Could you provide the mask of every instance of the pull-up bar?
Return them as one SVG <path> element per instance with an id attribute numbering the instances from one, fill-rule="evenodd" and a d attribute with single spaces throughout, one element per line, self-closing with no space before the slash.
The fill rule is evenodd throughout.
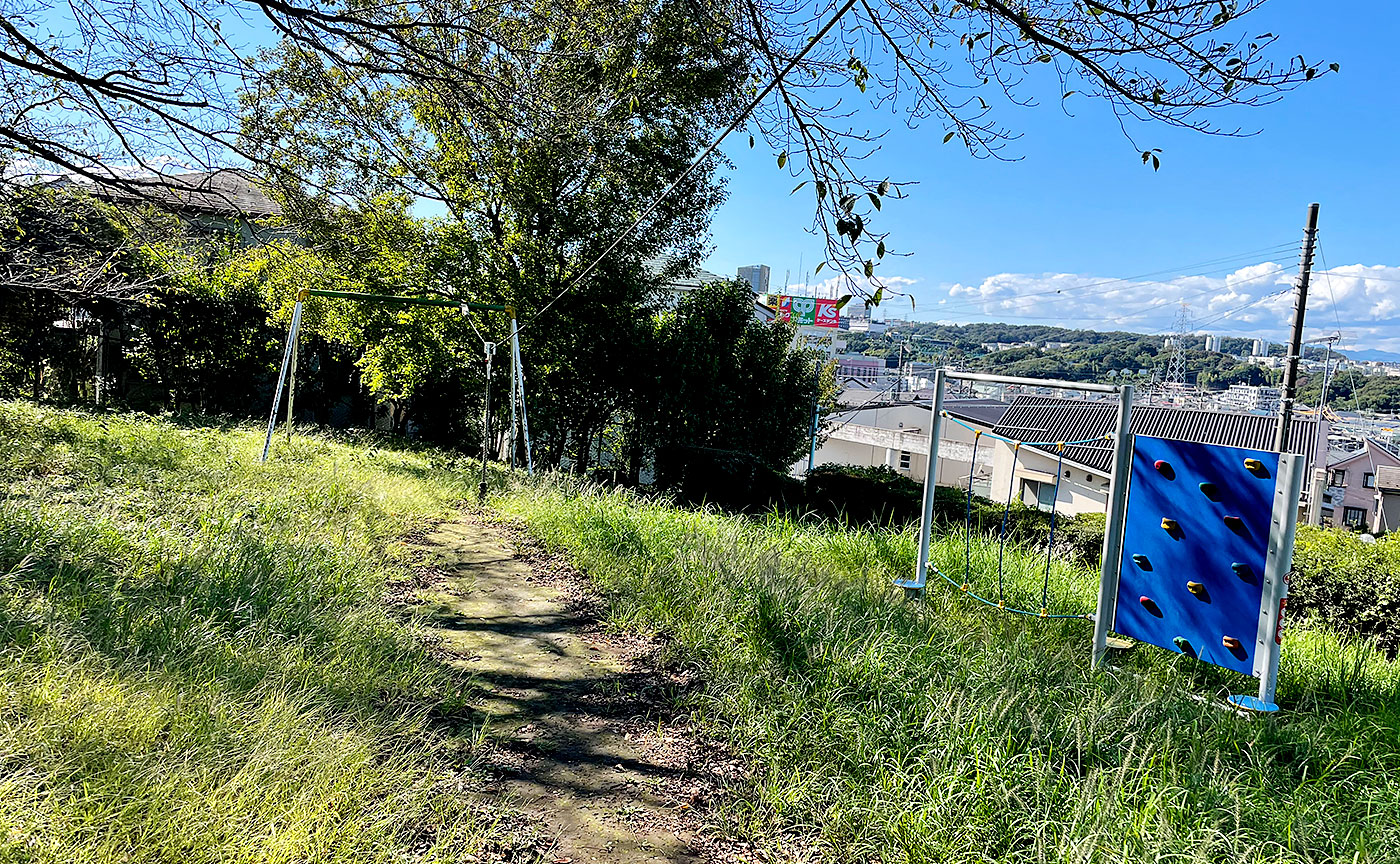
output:
<path id="1" fill-rule="evenodd" d="M 311 296 L 364 301 L 369 301 L 460 309 L 475 309 L 487 311 L 503 311 L 514 317 L 515 308 L 507 305 L 480 303 L 442 298 L 418 296 L 390 295 L 323 289 L 302 289 L 298 296 L 298 301 L 303 301 Z"/>
<path id="2" fill-rule="evenodd" d="M 517 323 L 513 306 L 425 296 L 393 295 L 323 289 L 302 288 L 297 294 L 271 409 L 261 461 L 266 462 L 278 416 L 285 383 L 288 391 L 287 408 L 287 430 L 290 437 L 293 413 L 299 335 L 303 306 L 312 297 L 457 309 L 464 317 L 472 310 L 505 312 L 510 320 L 511 423 L 510 460 L 514 468 L 517 431 L 517 404 L 520 424 L 524 431 L 525 454 L 529 472 L 533 475 L 533 465 L 525 403 L 524 373 L 521 365 Z M 481 497 L 485 494 L 487 465 L 491 437 L 490 420 L 490 374 L 496 342 L 484 342 L 487 389 L 483 416 Z"/>
<path id="3" fill-rule="evenodd" d="M 1048 379 L 1039 379 L 981 373 L 956 371 L 948 371 L 944 373 L 947 379 L 1040 387 L 1067 390 L 1077 390 L 1108 393 L 1119 393 L 1122 385 L 1112 385 L 1084 382 L 1076 382 Z"/>

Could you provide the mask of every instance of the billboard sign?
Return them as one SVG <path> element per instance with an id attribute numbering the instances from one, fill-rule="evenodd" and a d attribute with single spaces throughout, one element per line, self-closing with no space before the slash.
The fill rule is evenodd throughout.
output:
<path id="1" fill-rule="evenodd" d="M 777 296 L 775 322 L 790 322 L 799 326 L 827 328 L 838 328 L 840 315 L 837 300 L 785 295 Z"/>

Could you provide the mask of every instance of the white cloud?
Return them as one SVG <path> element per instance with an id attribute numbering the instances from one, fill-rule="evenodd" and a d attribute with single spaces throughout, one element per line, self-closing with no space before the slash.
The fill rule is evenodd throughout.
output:
<path id="1" fill-rule="evenodd" d="M 863 291 L 866 296 L 872 295 L 877 288 L 884 286 L 886 299 L 882 304 L 886 309 L 896 302 L 892 294 L 910 294 L 910 289 L 918 280 L 901 276 L 887 277 L 878 277 L 872 281 L 863 277 L 849 278 L 843 275 L 837 275 L 818 282 L 790 284 L 783 292 L 791 295 L 824 298 L 837 298 L 849 294 L 858 294 Z"/>
<path id="2" fill-rule="evenodd" d="M 996 274 L 974 284 L 946 284 L 914 292 L 917 302 L 916 319 L 951 322 L 998 321 L 1015 324 L 1042 324 L 1098 330 L 1125 330 L 1150 333 L 1170 331 L 1184 300 L 1196 331 L 1231 336 L 1259 336 L 1281 342 L 1291 319 L 1296 262 L 1284 261 L 1249 265 L 1224 276 L 1184 276 L 1163 281 L 1121 280 L 1078 274 Z M 1313 273 L 1307 321 L 1309 338 L 1341 330 L 1343 347 L 1368 348 L 1400 352 L 1400 266 L 1356 264 Z M 893 304 L 886 309 L 887 317 L 908 317 L 907 308 Z"/>

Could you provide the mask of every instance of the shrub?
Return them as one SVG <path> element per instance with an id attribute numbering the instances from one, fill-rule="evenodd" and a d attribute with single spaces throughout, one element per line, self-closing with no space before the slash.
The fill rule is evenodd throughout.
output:
<path id="1" fill-rule="evenodd" d="M 833 518 L 843 518 L 853 523 L 904 524 L 919 520 L 922 497 L 922 484 L 885 466 L 825 465 L 816 468 L 806 476 L 806 499 L 809 510 Z"/>
<path id="2" fill-rule="evenodd" d="M 675 445 L 658 449 L 656 457 L 656 485 L 676 496 L 679 501 L 689 504 L 713 504 L 726 509 L 744 512 L 799 508 L 803 502 L 802 485 L 800 481 L 770 467 L 753 455 L 745 452 L 703 447 Z"/>
<path id="3" fill-rule="evenodd" d="M 1352 533 L 1301 525 L 1297 535 L 1290 588 L 1289 609 L 1293 614 L 1325 621 L 1332 628 L 1371 639 L 1390 657 L 1400 654 L 1400 555 L 1400 536 L 1388 536 L 1368 545 Z"/>

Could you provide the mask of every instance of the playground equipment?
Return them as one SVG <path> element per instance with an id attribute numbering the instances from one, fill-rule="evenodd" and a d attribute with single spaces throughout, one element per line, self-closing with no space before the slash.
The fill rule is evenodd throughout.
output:
<path id="1" fill-rule="evenodd" d="M 533 463 L 525 401 L 524 377 L 514 307 L 503 305 L 470 302 L 433 297 L 385 295 L 323 289 L 301 289 L 296 298 L 268 422 L 265 441 L 260 461 L 266 462 L 280 409 L 285 384 L 288 393 L 286 423 L 290 435 L 294 406 L 299 334 L 304 304 L 312 297 L 383 303 L 402 306 L 422 306 L 458 309 L 465 318 L 473 310 L 506 312 L 510 323 L 510 351 L 511 387 L 509 460 L 513 467 L 516 463 L 516 444 L 522 430 L 526 465 L 533 475 Z M 483 412 L 483 434 L 481 491 L 484 495 L 490 436 L 490 413 L 489 384 L 492 362 L 497 343 L 483 340 L 486 378 L 488 382 L 486 406 Z"/>
<path id="2" fill-rule="evenodd" d="M 1257 711 L 1273 711 L 1281 642 L 1281 629 L 1304 464 L 1302 456 L 1131 435 L 1132 387 L 1031 379 L 941 370 L 935 373 L 929 450 L 915 575 L 894 583 L 915 595 L 925 590 L 931 573 L 975 600 L 1009 613 L 1048 619 L 1079 618 L 1094 621 L 1092 664 L 1101 662 L 1108 648 L 1110 631 L 1260 679 L 1259 696 L 1230 696 L 1233 705 Z M 998 440 L 1012 447 L 1012 469 L 999 536 L 996 601 L 975 592 L 971 581 L 972 499 L 970 471 L 967 493 L 963 579 L 954 579 L 928 560 L 940 438 L 947 422 L 961 423 L 943 410 L 944 390 L 948 379 L 1117 394 L 1118 408 L 1113 432 L 1077 441 L 1023 442 L 973 428 L 972 463 L 983 438 Z M 1097 604 L 1094 614 L 1051 614 L 1048 601 L 1055 521 L 1066 447 L 1111 440 L 1112 458 Z M 1054 448 L 1058 458 L 1040 611 L 1010 607 L 1006 602 L 1003 567 L 1010 503 L 1015 493 L 1016 465 L 1023 447 Z"/>
<path id="3" fill-rule="evenodd" d="M 1117 559 L 1118 576 L 1109 608 L 1110 626 L 1114 632 L 1260 679 L 1259 696 L 1231 695 L 1232 704 L 1258 711 L 1273 711 L 1281 644 L 1281 629 L 1303 471 L 1303 456 L 1138 436 L 1134 438 L 1123 539 Z"/>

